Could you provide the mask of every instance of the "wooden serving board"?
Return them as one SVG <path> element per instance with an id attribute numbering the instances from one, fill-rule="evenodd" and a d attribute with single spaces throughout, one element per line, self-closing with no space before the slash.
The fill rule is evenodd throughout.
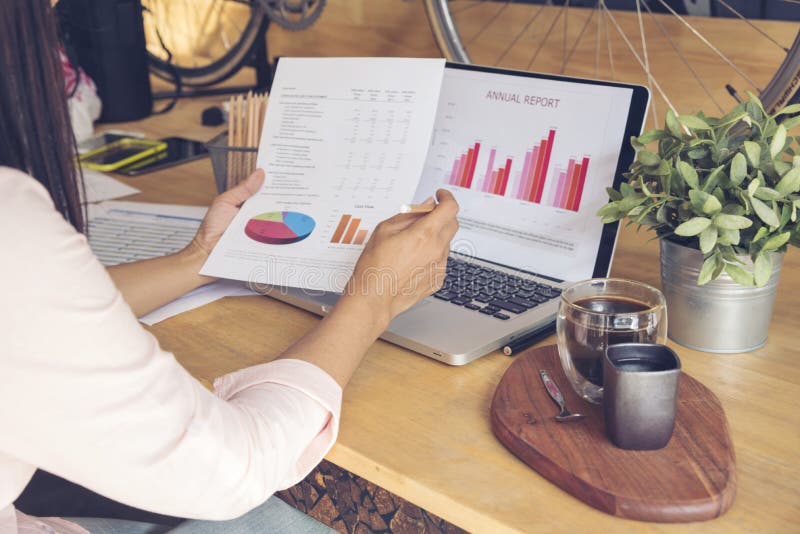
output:
<path id="1" fill-rule="evenodd" d="M 686 522 L 712 519 L 725 513 L 733 503 L 736 489 L 735 457 L 724 412 L 718 399 L 708 388 L 683 372 L 680 378 L 675 430 L 666 448 L 655 451 L 629 451 L 617 448 L 606 438 L 602 406 L 592 405 L 576 395 L 563 372 L 555 345 L 531 349 L 518 356 L 505 373 L 496 389 L 491 408 L 491 423 L 494 434 L 514 454 L 555 485 L 594 508 L 619 517 L 656 522 Z M 545 369 L 560 387 L 570 411 L 587 414 L 587 418 L 576 422 L 558 423 L 553 419 L 559 410 L 547 394 L 539 374 L 539 369 Z"/>

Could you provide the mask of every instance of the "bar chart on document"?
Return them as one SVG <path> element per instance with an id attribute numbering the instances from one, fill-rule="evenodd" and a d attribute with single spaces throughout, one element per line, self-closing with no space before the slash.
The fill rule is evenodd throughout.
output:
<path id="1" fill-rule="evenodd" d="M 436 187 L 445 187 L 455 195 L 461 205 L 459 241 L 469 243 L 471 253 L 505 264 L 516 264 L 506 256 L 517 245 L 515 260 L 519 261 L 521 250 L 530 255 L 530 265 L 543 258 L 559 270 L 594 254 L 589 245 L 602 229 L 594 213 L 608 200 L 604 192 L 613 182 L 626 114 L 614 111 L 629 106 L 622 97 L 615 100 L 613 88 L 568 84 L 559 81 L 511 76 L 486 76 L 479 72 L 450 70 L 445 75 L 431 144 L 416 201 L 426 197 Z"/>

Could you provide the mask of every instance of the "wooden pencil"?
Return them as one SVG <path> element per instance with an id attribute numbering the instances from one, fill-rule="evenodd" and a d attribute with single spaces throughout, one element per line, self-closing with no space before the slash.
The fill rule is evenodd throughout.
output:
<path id="1" fill-rule="evenodd" d="M 399 211 L 401 213 L 428 213 L 432 211 L 436 206 L 436 204 L 415 204 L 417 205 L 402 204 Z"/>

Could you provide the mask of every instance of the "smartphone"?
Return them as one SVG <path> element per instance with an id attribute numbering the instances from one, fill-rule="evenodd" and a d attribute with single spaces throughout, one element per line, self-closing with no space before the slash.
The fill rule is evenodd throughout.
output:
<path id="1" fill-rule="evenodd" d="M 180 137 L 170 137 L 160 140 L 168 145 L 166 150 L 116 170 L 117 173 L 128 176 L 135 176 L 163 169 L 198 159 L 208 155 L 208 151 L 203 142 Z"/>
<path id="2" fill-rule="evenodd" d="M 166 150 L 167 144 L 161 141 L 142 139 L 124 138 L 81 155 L 79 159 L 82 165 L 88 168 L 104 172 L 110 172 Z"/>
<path id="3" fill-rule="evenodd" d="M 142 133 L 119 130 L 108 130 L 100 134 L 91 138 L 78 143 L 77 148 L 80 155 L 93 151 L 111 143 L 122 139 L 129 138 L 141 139 L 145 137 Z"/>

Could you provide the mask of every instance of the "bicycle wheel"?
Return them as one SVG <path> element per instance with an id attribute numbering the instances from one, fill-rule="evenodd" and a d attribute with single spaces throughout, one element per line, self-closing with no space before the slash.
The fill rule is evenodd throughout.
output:
<path id="1" fill-rule="evenodd" d="M 659 125 L 657 110 L 665 106 L 685 112 L 714 106 L 721 112 L 732 103 L 725 84 L 710 85 L 704 78 L 729 78 L 737 94 L 747 89 L 759 95 L 767 110 L 771 111 L 800 99 L 800 32 L 796 23 L 748 20 L 725 0 L 717 0 L 720 8 L 729 12 L 733 18 L 705 18 L 680 15 L 664 0 L 631 0 L 631 10 L 610 9 L 603 0 L 565 0 L 561 4 L 485 0 L 423 0 L 434 38 L 444 56 L 451 61 L 499 66 L 648 84 L 653 94 L 652 119 Z M 703 92 L 685 91 L 688 80 L 699 85 Z M 783 0 L 790 7 L 795 0 Z M 665 13 L 656 13 L 656 6 Z"/>
<path id="2" fill-rule="evenodd" d="M 173 72 L 180 76 L 182 84 L 189 86 L 209 86 L 223 81 L 238 71 L 244 63 L 258 34 L 259 28 L 266 14 L 258 1 L 238 0 L 143 0 L 145 29 L 151 71 L 159 77 L 171 81 L 174 77 Z"/>

